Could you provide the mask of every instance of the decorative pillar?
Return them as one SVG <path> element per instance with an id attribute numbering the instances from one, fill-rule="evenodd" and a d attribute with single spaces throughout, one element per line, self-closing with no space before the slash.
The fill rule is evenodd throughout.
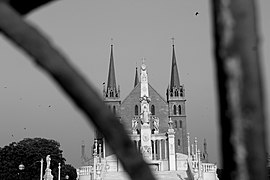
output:
<path id="1" fill-rule="evenodd" d="M 161 144 L 162 146 L 161 140 L 157 141 L 159 142 L 159 160 L 162 160 L 162 151 Z"/>
<path id="2" fill-rule="evenodd" d="M 191 150 L 192 160 L 194 160 L 194 144 L 191 144 Z"/>
<path id="3" fill-rule="evenodd" d="M 105 160 L 106 154 L 106 152 L 105 151 L 106 149 L 105 144 L 106 146 L 105 142 L 105 138 L 103 138 L 103 157 Z"/>
<path id="4" fill-rule="evenodd" d="M 61 163 L 58 163 L 58 180 L 60 180 L 60 173 L 61 165 L 60 167 Z"/>
<path id="5" fill-rule="evenodd" d="M 169 170 L 172 171 L 176 170 L 176 165 L 175 150 L 175 137 L 174 133 L 175 134 L 174 130 L 172 126 L 173 123 L 170 118 L 169 123 L 169 128 L 167 133 L 168 135 L 168 139 L 169 155 Z"/>
<path id="6" fill-rule="evenodd" d="M 188 158 L 190 158 L 190 140 L 189 133 L 187 133 L 187 139 L 188 143 L 187 141 L 188 145 Z"/>
<path id="7" fill-rule="evenodd" d="M 153 144 L 154 152 L 154 158 L 152 159 L 156 160 L 156 140 L 153 140 Z"/>
<path id="8" fill-rule="evenodd" d="M 165 154 L 164 159 L 167 160 L 167 140 L 165 138 L 164 143 L 164 150 Z"/>
<path id="9" fill-rule="evenodd" d="M 198 152 L 197 141 L 197 137 L 195 137 L 195 142 L 194 140 L 195 146 L 195 159 L 197 162 L 198 158 L 197 154 Z"/>
<path id="10" fill-rule="evenodd" d="M 94 151 L 93 155 L 94 159 L 93 170 L 93 179 L 95 180 L 96 178 L 97 163 L 97 153 L 98 149 L 97 151 L 98 148 L 97 139 L 95 139 L 94 146 Z"/>
<path id="11" fill-rule="evenodd" d="M 198 180 L 202 180 L 203 179 L 202 176 L 202 166 L 200 158 L 200 151 L 199 148 L 197 152 L 199 153 L 197 154 L 198 158 Z"/>
<path id="12" fill-rule="evenodd" d="M 43 178 L 43 159 L 41 159 L 40 163 L 41 161 L 40 174 L 40 180 L 44 179 Z"/>

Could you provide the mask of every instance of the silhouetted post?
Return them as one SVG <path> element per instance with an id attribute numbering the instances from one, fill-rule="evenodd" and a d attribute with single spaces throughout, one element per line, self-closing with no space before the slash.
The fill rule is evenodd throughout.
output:
<path id="1" fill-rule="evenodd" d="M 223 157 L 224 179 L 228 180 L 232 179 L 241 180 L 266 180 L 266 154 L 265 131 L 265 120 L 263 88 L 260 65 L 257 27 L 255 1 L 251 0 L 212 0 L 213 8 L 215 46 L 216 66 L 217 67 L 220 115 L 220 121 Z"/>

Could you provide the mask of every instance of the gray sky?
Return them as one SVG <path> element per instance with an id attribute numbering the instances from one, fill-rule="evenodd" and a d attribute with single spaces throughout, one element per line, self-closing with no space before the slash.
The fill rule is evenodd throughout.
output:
<path id="1" fill-rule="evenodd" d="M 188 130 L 191 134 L 192 139 L 197 136 L 202 147 L 203 138 L 207 138 L 209 157 L 211 162 L 220 162 L 219 155 L 216 92 L 213 63 L 211 32 L 209 1 L 199 0 L 146 0 L 142 1 L 118 0 L 111 1 L 99 0 L 66 0 L 53 3 L 29 15 L 26 19 L 34 24 L 45 33 L 49 38 L 70 60 L 83 75 L 101 92 L 102 85 L 107 79 L 111 38 L 114 38 L 114 53 L 117 82 L 121 87 L 121 99 L 123 100 L 133 88 L 135 68 L 136 64 L 140 65 L 142 57 L 146 58 L 146 63 L 148 67 L 149 80 L 152 86 L 164 97 L 170 79 L 171 57 L 172 51 L 170 37 L 175 38 L 177 60 L 181 84 L 185 84 L 186 92 L 186 98 Z M 3 147 L 13 141 L 18 141 L 26 137 L 38 137 L 51 138 L 60 142 L 67 162 L 79 168 L 80 162 L 80 147 L 83 139 L 90 156 L 90 147 L 92 143 L 93 131 L 86 121 L 84 116 L 77 110 L 48 77 L 33 64 L 24 53 L 17 49 L 1 35 L 0 40 L 0 117 L 1 121 L 0 132 L 0 146 Z M 260 22 L 262 61 L 266 92 L 270 90 L 270 65 L 269 61 L 270 55 L 270 25 L 267 19 L 270 15 L 267 10 L 270 6 L 270 0 L 259 0 L 260 12 Z M 270 99 L 267 95 L 267 102 L 269 105 Z M 198 16 L 194 16 L 196 12 L 200 12 Z"/>

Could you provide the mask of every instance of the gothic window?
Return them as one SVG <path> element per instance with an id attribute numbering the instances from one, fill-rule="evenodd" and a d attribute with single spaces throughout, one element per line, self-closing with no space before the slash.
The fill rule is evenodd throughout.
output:
<path id="1" fill-rule="evenodd" d="M 116 108 L 117 107 L 113 106 L 113 113 L 116 114 Z"/>
<path id="2" fill-rule="evenodd" d="M 138 115 L 139 114 L 138 109 L 138 105 L 135 105 L 135 115 Z"/>
<path id="3" fill-rule="evenodd" d="M 180 139 L 178 139 L 178 147 L 180 147 Z"/>
<path id="4" fill-rule="evenodd" d="M 173 105 L 173 114 L 176 115 L 177 114 L 176 105 Z"/>
<path id="5" fill-rule="evenodd" d="M 183 97 L 183 89 L 180 89 L 180 96 Z"/>
<path id="6" fill-rule="evenodd" d="M 178 90 L 175 90 L 175 96 L 178 97 L 179 95 L 179 94 Z"/>
<path id="7" fill-rule="evenodd" d="M 111 89 L 110 93 L 110 97 L 113 97 L 114 95 L 113 91 Z"/>
<path id="8" fill-rule="evenodd" d="M 179 104 L 178 109 L 180 116 L 182 113 L 181 109 L 181 105 L 180 106 Z"/>
<path id="9" fill-rule="evenodd" d="M 182 127 L 182 121 L 180 119 L 179 125 L 181 129 Z"/>
<path id="10" fill-rule="evenodd" d="M 155 106 L 153 104 L 151 107 L 151 114 L 154 115 L 155 115 Z"/>

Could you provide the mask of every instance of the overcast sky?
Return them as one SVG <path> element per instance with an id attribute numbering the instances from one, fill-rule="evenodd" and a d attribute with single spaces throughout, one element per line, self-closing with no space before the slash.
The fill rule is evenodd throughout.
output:
<path id="1" fill-rule="evenodd" d="M 72 63 L 95 87 L 101 93 L 102 83 L 106 81 L 108 72 L 111 38 L 114 38 L 114 53 L 117 82 L 121 88 L 121 99 L 123 100 L 133 88 L 136 63 L 140 66 L 142 57 L 146 59 L 150 84 L 165 98 L 165 91 L 169 83 L 170 75 L 172 49 L 171 44 L 171 38 L 175 37 L 175 47 L 181 84 L 185 85 L 186 90 L 187 124 L 192 139 L 197 136 L 201 147 L 203 139 L 207 138 L 209 158 L 211 162 L 220 162 L 219 155 L 217 111 L 215 74 L 213 63 L 212 35 L 210 9 L 209 1 L 203 0 L 144 0 L 139 1 L 123 0 L 106 1 L 102 0 L 66 0 L 53 3 L 28 15 L 26 19 L 44 32 L 53 43 L 69 58 Z M 89 156 L 91 151 L 90 147 L 93 141 L 93 131 L 86 121 L 84 117 L 46 74 L 34 65 L 24 53 L 16 48 L 1 35 L 0 40 L 0 117 L 1 121 L 0 132 L 0 146 L 3 147 L 13 141 L 19 141 L 26 137 L 41 137 L 55 139 L 60 143 L 67 161 L 76 167 L 80 166 L 81 146 L 84 139 Z M 270 33 L 269 15 L 270 0 L 259 0 L 260 33 L 262 48 L 262 63 L 266 92 L 270 90 L 270 62 Z M 270 104 L 269 95 L 266 102 Z M 200 12 L 196 17 L 195 12 Z"/>

